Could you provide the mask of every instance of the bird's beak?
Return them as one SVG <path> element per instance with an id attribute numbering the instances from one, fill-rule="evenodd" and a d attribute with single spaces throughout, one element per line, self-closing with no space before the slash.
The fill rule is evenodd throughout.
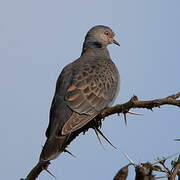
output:
<path id="1" fill-rule="evenodd" d="M 114 39 L 113 38 L 113 43 L 119 46 L 121 45 Z"/>

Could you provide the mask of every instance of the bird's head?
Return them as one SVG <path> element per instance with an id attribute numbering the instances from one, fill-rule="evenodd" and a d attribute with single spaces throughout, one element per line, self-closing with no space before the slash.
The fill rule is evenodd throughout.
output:
<path id="1" fill-rule="evenodd" d="M 87 34 L 85 38 L 85 43 L 93 43 L 100 46 L 105 46 L 105 47 L 110 44 L 115 44 L 119 46 L 121 45 L 114 39 L 114 37 L 115 35 L 111 28 L 107 27 L 108 26 L 99 25 L 97 26 L 96 26 L 90 29 Z"/>

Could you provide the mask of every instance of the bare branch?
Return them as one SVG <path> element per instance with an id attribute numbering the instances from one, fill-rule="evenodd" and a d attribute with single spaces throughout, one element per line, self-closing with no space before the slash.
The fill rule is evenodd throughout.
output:
<path id="1" fill-rule="evenodd" d="M 152 110 L 152 108 L 159 107 L 165 105 L 171 105 L 176 106 L 180 108 L 180 100 L 178 100 L 176 99 L 180 97 L 180 92 L 176 93 L 178 94 L 174 94 L 165 98 L 158 99 L 146 101 L 139 101 L 137 96 L 134 95 L 129 101 L 123 104 L 120 104 L 113 107 L 104 109 L 95 119 L 88 123 L 83 127 L 72 133 L 68 140 L 67 145 L 69 145 L 72 140 L 76 138 L 79 134 L 83 132 L 84 134 L 89 128 L 100 127 L 101 127 L 101 120 L 110 115 L 115 114 L 123 113 L 124 114 L 128 113 L 130 109 L 135 108 L 144 108 Z M 51 162 L 46 162 L 44 163 L 39 163 L 35 166 L 24 180 L 35 180 L 42 171 L 47 169 L 50 163 Z M 180 165 L 177 166 L 178 170 Z M 178 174 L 177 173 L 176 170 L 174 173 Z M 64 151 L 66 151 L 65 148 Z"/>
<path id="2" fill-rule="evenodd" d="M 105 109 L 99 114 L 100 118 L 104 118 L 110 115 L 117 113 L 123 113 L 128 112 L 130 109 L 135 108 L 144 108 L 152 110 L 152 108 L 159 107 L 165 105 L 171 105 L 176 106 L 180 108 L 180 100 L 175 100 L 180 97 L 180 92 L 176 93 L 178 94 L 174 94 L 165 98 L 158 99 L 145 101 L 139 101 L 137 96 L 135 95 L 127 102 L 123 104 L 120 104 L 110 108 Z"/>

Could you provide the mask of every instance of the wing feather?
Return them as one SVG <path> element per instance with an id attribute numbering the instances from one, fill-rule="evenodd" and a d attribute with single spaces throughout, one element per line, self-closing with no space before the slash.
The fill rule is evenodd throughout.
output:
<path id="1" fill-rule="evenodd" d="M 62 135 L 66 135 L 82 127 L 83 126 L 84 126 L 85 121 L 86 123 L 93 119 L 97 114 L 95 113 L 90 116 L 91 115 L 87 115 L 81 114 L 81 115 L 77 113 L 73 112 L 73 113 L 70 118 L 63 127 L 62 131 L 61 132 Z"/>
<path id="2" fill-rule="evenodd" d="M 107 64 L 106 60 L 99 60 L 97 61 L 93 61 L 86 63 L 78 63 L 73 66 L 73 75 L 71 83 L 67 90 L 65 94 L 65 100 L 67 105 L 74 111 L 72 115 L 68 121 L 64 125 L 62 130 L 62 134 L 67 134 L 78 129 L 83 126 L 91 120 L 103 109 L 108 106 L 108 105 L 112 100 L 116 90 L 117 86 L 116 77 L 114 77 L 117 73 L 115 65 L 109 60 Z"/>

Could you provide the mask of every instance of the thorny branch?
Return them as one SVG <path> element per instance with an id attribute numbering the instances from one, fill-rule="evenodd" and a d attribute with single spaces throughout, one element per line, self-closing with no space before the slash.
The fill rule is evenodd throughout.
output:
<path id="1" fill-rule="evenodd" d="M 180 92 L 176 93 L 178 94 L 174 94 L 165 98 L 158 99 L 146 101 L 141 101 L 137 99 L 139 98 L 135 95 L 127 102 L 123 104 L 120 104 L 110 108 L 108 108 L 104 110 L 99 114 L 100 118 L 104 118 L 110 115 L 117 113 L 125 113 L 129 111 L 130 109 L 135 108 L 144 108 L 152 110 L 153 108 L 158 107 L 165 105 L 171 105 L 176 106 L 180 108 L 180 100 L 178 100 L 176 99 L 180 97 Z"/>
<path id="2" fill-rule="evenodd" d="M 127 102 L 123 104 L 119 104 L 113 107 L 107 108 L 102 111 L 95 119 L 99 121 L 99 122 L 106 117 L 117 113 L 117 114 L 121 113 L 126 114 L 130 109 L 137 108 L 144 108 L 152 110 L 153 108 L 158 107 L 165 105 L 171 105 L 176 106 L 180 108 L 180 100 L 176 100 L 180 97 L 180 92 L 176 93 L 178 94 L 174 94 L 165 98 L 157 99 L 146 101 L 141 101 L 137 99 L 139 98 L 135 95 Z M 47 170 L 48 166 L 49 166 L 50 162 L 45 162 L 47 163 L 39 163 L 33 168 L 25 179 L 20 179 L 23 180 L 35 180 L 43 170 Z M 99 125 L 95 120 L 90 122 L 82 128 L 78 130 L 74 133 L 72 133 L 72 135 L 69 139 L 69 143 L 68 141 L 67 145 L 80 134 L 80 133 L 85 132 L 90 128 L 94 128 L 96 125 L 97 127 L 101 126 L 101 122 Z M 176 170 L 175 172 L 174 170 L 174 174 L 177 174 Z M 178 169 L 179 167 L 180 165 L 178 165 Z"/>

